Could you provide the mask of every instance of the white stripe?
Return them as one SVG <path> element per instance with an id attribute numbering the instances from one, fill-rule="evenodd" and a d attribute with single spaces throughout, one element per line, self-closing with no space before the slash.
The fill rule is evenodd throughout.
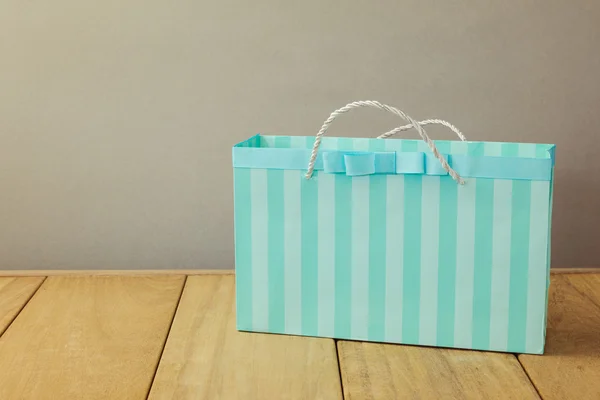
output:
<path id="1" fill-rule="evenodd" d="M 351 252 L 352 256 L 351 265 L 351 334 L 353 339 L 364 340 L 368 339 L 369 275 L 369 201 L 370 179 L 368 176 L 352 178 L 352 247 Z"/>
<path id="2" fill-rule="evenodd" d="M 353 339 L 368 339 L 368 333 L 369 275 L 369 207 L 370 177 L 352 177 L 352 241 L 351 284 L 351 332 Z M 368 151 L 370 139 L 360 138 L 353 140 L 354 150 Z"/>
<path id="3" fill-rule="evenodd" d="M 457 217 L 457 248 L 455 317 L 455 339 L 454 343 L 456 347 L 469 348 L 472 346 L 472 323 L 474 267 L 475 222 L 475 198 L 477 179 L 469 179 L 466 184 L 458 186 L 457 200 L 458 204 Z"/>
<path id="4" fill-rule="evenodd" d="M 422 183 L 421 255 L 421 269 L 419 339 L 419 343 L 423 345 L 435 345 L 437 340 L 437 311 L 438 277 L 439 231 L 440 191 L 440 176 L 423 176 Z"/>
<path id="5" fill-rule="evenodd" d="M 252 306 L 253 314 L 253 329 L 259 331 L 268 331 L 268 216 L 267 193 L 267 171 L 264 169 L 251 169 L 251 211 L 252 215 L 251 220 L 252 244 L 252 292 L 253 302 Z"/>
<path id="6" fill-rule="evenodd" d="M 530 236 L 529 241 L 529 256 L 528 287 L 526 348 L 527 352 L 541 353 L 543 349 L 545 320 L 546 316 L 546 298 L 548 271 L 548 261 L 549 215 L 550 181 L 532 181 L 531 186 Z"/>
<path id="7" fill-rule="evenodd" d="M 307 141 L 306 137 L 298 136 L 291 136 L 290 139 L 290 144 L 291 148 L 306 148 L 307 146 Z M 308 165 L 308 159 L 307 161 L 307 167 Z"/>
<path id="8" fill-rule="evenodd" d="M 501 143 L 495 143 L 485 142 L 484 145 L 484 156 L 493 156 L 497 157 L 501 156 Z"/>
<path id="9" fill-rule="evenodd" d="M 528 143 L 520 143 L 518 146 L 518 153 L 519 157 L 528 158 L 536 158 L 537 146 L 536 144 Z"/>
<path id="10" fill-rule="evenodd" d="M 468 151 L 468 142 L 460 141 L 453 141 L 451 144 L 451 154 L 460 155 L 466 155 Z"/>
<path id="11" fill-rule="evenodd" d="M 361 138 L 356 138 L 358 139 L 353 139 L 353 142 L 354 150 L 361 151 L 367 151 L 369 150 L 370 142 L 371 139 Z"/>
<path id="12" fill-rule="evenodd" d="M 404 175 L 391 175 L 387 176 L 386 223 L 386 278 L 385 319 L 385 341 L 401 343 L 402 337 L 402 315 L 403 281 L 404 207 Z M 387 140 L 385 145 L 387 151 L 400 151 L 402 141 L 396 140 Z"/>
<path id="13" fill-rule="evenodd" d="M 335 175 L 329 174 L 318 174 L 318 300 L 319 304 L 318 311 L 318 336 L 334 337 L 335 303 Z M 335 138 L 330 138 L 330 140 L 322 145 L 322 149 L 334 149 L 338 146 Z"/>
<path id="14" fill-rule="evenodd" d="M 490 330 L 490 350 L 507 351 L 510 271 L 511 231 L 512 185 L 512 180 L 494 180 L 493 236 L 491 291 Z"/>
<path id="15" fill-rule="evenodd" d="M 397 139 L 385 139 L 385 147 L 386 151 L 390 151 L 401 152 L 402 146 L 402 141 Z"/>

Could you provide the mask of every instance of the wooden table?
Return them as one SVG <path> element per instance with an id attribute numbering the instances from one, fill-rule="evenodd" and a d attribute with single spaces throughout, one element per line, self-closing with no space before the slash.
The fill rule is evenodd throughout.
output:
<path id="1" fill-rule="evenodd" d="M 232 275 L 96 275 L 35 277 L 0 277 L 0 399 L 287 399 L 578 399 L 600 399 L 600 273 L 552 274 L 546 352 L 543 356 L 504 354 L 262 334 L 240 333 L 235 330 L 234 280 Z"/>

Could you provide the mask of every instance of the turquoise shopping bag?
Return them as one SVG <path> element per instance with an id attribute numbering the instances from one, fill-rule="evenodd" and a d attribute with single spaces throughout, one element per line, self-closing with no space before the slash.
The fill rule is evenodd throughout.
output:
<path id="1" fill-rule="evenodd" d="M 470 142 L 451 124 L 438 120 L 415 121 L 400 110 L 374 101 L 354 102 L 332 113 L 316 136 L 302 137 L 257 135 L 233 147 L 237 326 L 238 330 L 446 347 L 541 354 L 544 348 L 550 260 L 550 236 L 555 145 L 545 144 L 484 142 Z M 330 124 L 339 115 L 357 107 L 373 107 L 392 112 L 410 123 L 371 140 L 324 136 Z M 439 122 L 458 134 L 460 141 L 431 141 L 422 126 Z M 386 139 L 395 134 L 414 127 L 423 140 Z"/>

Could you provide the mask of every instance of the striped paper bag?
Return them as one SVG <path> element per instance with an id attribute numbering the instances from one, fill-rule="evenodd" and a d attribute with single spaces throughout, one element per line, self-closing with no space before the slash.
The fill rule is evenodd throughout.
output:
<path id="1" fill-rule="evenodd" d="M 451 124 L 438 120 L 415 121 L 399 110 L 371 100 L 352 103 L 332 113 L 315 137 L 268 136 L 257 135 L 233 147 L 237 324 L 238 330 L 444 347 L 541 354 L 544 348 L 550 257 L 550 235 L 555 145 L 520 143 L 470 142 Z M 354 108 L 367 106 L 390 111 L 410 123 L 373 139 L 323 137 L 334 118 Z M 431 141 L 422 126 L 439 122 L 456 132 L 460 141 Z M 418 132 L 422 140 L 384 139 L 412 127 Z"/>

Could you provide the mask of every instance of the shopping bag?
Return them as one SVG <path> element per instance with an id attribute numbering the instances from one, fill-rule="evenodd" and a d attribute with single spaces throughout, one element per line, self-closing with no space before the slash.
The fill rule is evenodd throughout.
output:
<path id="1" fill-rule="evenodd" d="M 399 109 L 373 101 L 356 101 L 333 112 L 315 137 L 257 135 L 233 146 L 237 330 L 344 339 L 537 354 L 543 353 L 549 280 L 554 144 L 469 142 L 456 127 L 442 120 L 415 121 Z M 375 138 L 328 137 L 324 135 L 335 118 L 358 107 L 372 107 L 391 112 L 409 123 Z M 458 133 L 458 141 L 432 141 L 422 127 L 438 122 Z M 416 130 L 421 140 L 390 139 L 394 134 L 410 129 Z"/>

